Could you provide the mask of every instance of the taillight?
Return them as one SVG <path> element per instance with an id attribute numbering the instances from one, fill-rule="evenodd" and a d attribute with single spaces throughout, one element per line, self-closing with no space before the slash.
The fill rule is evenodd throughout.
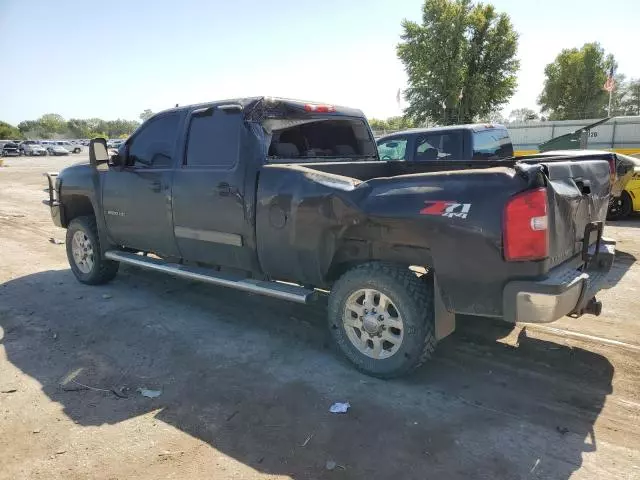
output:
<path id="1" fill-rule="evenodd" d="M 517 261 L 538 260 L 546 258 L 549 252 L 547 191 L 544 187 L 533 190 L 518 194 L 509 200 L 504 211 L 504 256 L 507 261 Z"/>
<path id="2" fill-rule="evenodd" d="M 333 105 L 315 104 L 305 104 L 304 108 L 306 112 L 325 113 L 331 113 L 336 111 L 335 107 Z"/>
<path id="3" fill-rule="evenodd" d="M 608 159 L 609 166 L 610 170 L 610 178 L 612 183 L 615 182 L 616 170 L 616 166 L 615 157 Z"/>

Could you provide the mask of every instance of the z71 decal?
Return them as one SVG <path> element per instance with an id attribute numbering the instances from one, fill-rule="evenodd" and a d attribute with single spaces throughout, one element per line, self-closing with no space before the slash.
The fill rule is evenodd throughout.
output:
<path id="1" fill-rule="evenodd" d="M 466 219 L 471 207 L 471 203 L 460 203 L 452 201 L 425 201 L 425 207 L 418 213 L 425 215 L 431 215 L 442 216 L 451 218 L 458 217 L 456 218 Z"/>

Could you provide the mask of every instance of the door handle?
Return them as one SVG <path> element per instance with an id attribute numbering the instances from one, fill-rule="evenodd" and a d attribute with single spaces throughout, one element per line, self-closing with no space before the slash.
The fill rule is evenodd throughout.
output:
<path id="1" fill-rule="evenodd" d="M 220 196 L 229 196 L 231 193 L 231 186 L 226 182 L 222 182 L 217 185 L 217 191 Z"/>
<path id="2" fill-rule="evenodd" d="M 155 181 L 151 183 L 150 187 L 153 192 L 160 192 L 162 189 L 162 183 L 159 181 Z"/>

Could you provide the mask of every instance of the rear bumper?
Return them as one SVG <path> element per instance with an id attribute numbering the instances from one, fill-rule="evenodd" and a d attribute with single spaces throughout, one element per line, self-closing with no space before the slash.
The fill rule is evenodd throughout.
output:
<path id="1" fill-rule="evenodd" d="M 585 269 L 581 259 L 568 262 L 551 270 L 546 278 L 534 281 L 517 281 L 509 282 L 505 287 L 503 293 L 503 303 L 504 320 L 511 322 L 547 323 L 554 321 L 566 315 L 579 316 L 585 313 L 593 313 L 595 296 L 602 288 L 607 275 L 612 267 L 615 254 L 615 241 L 603 238 L 600 242 L 599 253 L 593 257 Z M 589 254 L 595 254 L 595 245 L 591 245 Z"/>

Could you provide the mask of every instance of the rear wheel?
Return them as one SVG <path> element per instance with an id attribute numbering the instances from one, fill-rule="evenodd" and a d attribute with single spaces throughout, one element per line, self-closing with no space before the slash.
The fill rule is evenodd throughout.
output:
<path id="1" fill-rule="evenodd" d="M 73 219 L 68 226 L 66 236 L 66 248 L 68 260 L 73 273 L 80 282 L 93 285 L 106 283 L 113 279 L 117 273 L 120 263 L 109 260 L 103 259 L 98 234 L 96 222 L 94 216 L 84 216 Z"/>
<path id="2" fill-rule="evenodd" d="M 627 191 L 623 191 L 620 197 L 613 198 L 610 204 L 608 213 L 607 218 L 611 220 L 617 220 L 622 219 L 629 216 L 632 212 L 633 208 L 632 204 L 632 200 Z"/>
<path id="3" fill-rule="evenodd" d="M 329 299 L 328 321 L 331 334 L 341 352 L 362 372 L 376 377 L 389 378 L 405 374 L 416 368 L 429 359 L 436 346 L 433 299 L 433 282 L 424 282 L 407 268 L 389 264 L 371 262 L 357 267 L 344 274 L 335 284 Z"/>

